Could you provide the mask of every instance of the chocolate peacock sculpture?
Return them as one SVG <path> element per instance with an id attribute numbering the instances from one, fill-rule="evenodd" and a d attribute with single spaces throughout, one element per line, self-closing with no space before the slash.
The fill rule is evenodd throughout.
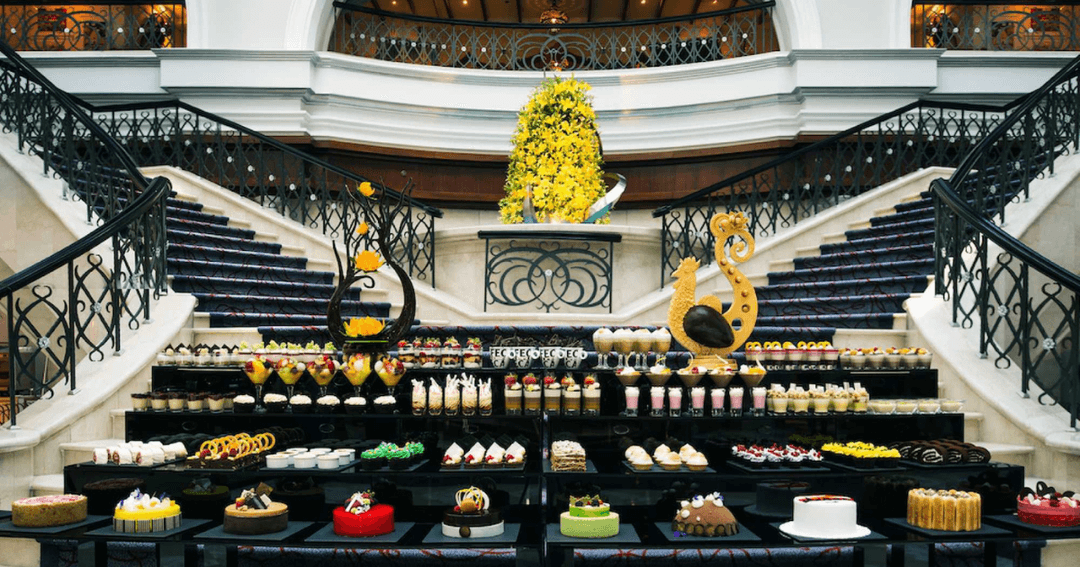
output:
<path id="1" fill-rule="evenodd" d="M 693 257 L 683 259 L 673 274 L 675 290 L 669 305 L 668 322 L 672 336 L 696 356 L 690 365 L 711 368 L 731 364 L 725 357 L 742 345 L 753 331 L 758 311 L 756 293 L 748 278 L 735 267 L 735 263 L 748 261 L 754 252 L 754 239 L 747 229 L 748 220 L 742 212 L 716 214 L 710 221 L 710 230 L 716 238 L 714 252 L 717 263 L 734 290 L 734 300 L 725 312 L 720 299 L 712 295 L 696 298 L 697 270 L 701 263 Z M 725 250 L 731 238 L 739 238 L 730 245 L 731 258 L 727 257 Z"/>
<path id="2" fill-rule="evenodd" d="M 338 283 L 330 299 L 327 314 L 329 333 L 333 341 L 347 356 L 356 353 L 367 353 L 373 355 L 384 353 L 409 329 L 414 319 L 416 307 L 415 290 L 408 273 L 395 259 L 390 238 L 395 219 L 409 213 L 409 185 L 399 193 L 393 194 L 364 181 L 355 191 L 349 190 L 350 201 L 353 205 L 346 228 L 344 255 L 351 260 L 345 268 L 335 242 L 333 246 L 338 269 Z M 354 318 L 344 322 L 341 313 L 341 304 L 344 296 L 355 284 L 370 290 L 375 282 L 371 274 L 384 264 L 394 271 L 400 283 L 403 296 L 403 306 L 396 319 L 388 324 L 372 317 Z"/>

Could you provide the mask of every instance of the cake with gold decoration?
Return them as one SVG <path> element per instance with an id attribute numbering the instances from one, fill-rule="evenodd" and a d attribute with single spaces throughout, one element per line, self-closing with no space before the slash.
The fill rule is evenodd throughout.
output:
<path id="1" fill-rule="evenodd" d="M 166 531 L 179 527 L 182 521 L 180 506 L 166 496 L 156 497 L 136 489 L 128 497 L 117 504 L 113 517 L 113 525 L 114 531 L 125 533 L 145 533 Z"/>
<path id="2" fill-rule="evenodd" d="M 441 530 L 444 536 L 458 538 L 477 538 L 492 537 L 500 535 L 504 532 L 504 524 L 499 510 L 490 508 L 490 499 L 484 491 L 476 487 L 470 487 L 458 491 L 455 496 L 456 505 L 444 514 Z"/>

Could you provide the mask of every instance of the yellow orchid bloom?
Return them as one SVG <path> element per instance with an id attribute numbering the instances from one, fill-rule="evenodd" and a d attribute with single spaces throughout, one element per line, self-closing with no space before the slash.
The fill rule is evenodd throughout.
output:
<path id="1" fill-rule="evenodd" d="M 363 182 L 359 185 L 358 190 L 363 196 L 368 197 L 372 197 L 375 191 L 370 182 Z"/>
<path id="2" fill-rule="evenodd" d="M 351 337 L 368 337 L 378 335 L 385 328 L 385 323 L 377 319 L 368 317 L 362 318 L 351 318 L 345 325 L 345 334 Z"/>
<path id="3" fill-rule="evenodd" d="M 354 260 L 355 262 L 356 269 L 366 272 L 373 272 L 383 265 L 383 261 L 377 252 L 365 250 L 357 254 Z"/>
<path id="4" fill-rule="evenodd" d="M 370 228 L 367 222 L 363 222 L 356 228 L 356 233 L 360 235 L 364 235 L 368 233 Z"/>

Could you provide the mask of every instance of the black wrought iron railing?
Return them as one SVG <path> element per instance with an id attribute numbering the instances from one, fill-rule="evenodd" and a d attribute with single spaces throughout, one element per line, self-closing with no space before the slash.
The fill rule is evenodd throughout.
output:
<path id="1" fill-rule="evenodd" d="M 17 0 L 4 2 L 0 7 L 0 39 L 19 51 L 72 51 L 139 50 L 186 46 L 186 9 L 184 0 L 151 3 L 133 0 L 125 0 L 70 2 Z"/>
<path id="2" fill-rule="evenodd" d="M 1080 1 L 1017 2 L 1008 0 L 953 0 L 945 3 L 932 0 L 914 0 L 911 11 L 911 47 L 941 48 L 955 50 L 1018 51 L 1080 51 Z"/>
<path id="3" fill-rule="evenodd" d="M 1038 402 L 1058 404 L 1069 412 L 1071 425 L 1075 429 L 1080 407 L 1080 351 L 1076 342 L 1080 334 L 1080 278 L 1009 235 L 999 225 L 1005 223 L 1005 204 L 1028 197 L 1031 180 L 1053 173 L 1057 157 L 1076 153 L 1080 145 L 1080 58 L 1076 59 L 1021 104 L 965 156 L 950 179 L 933 181 L 935 216 L 935 291 L 951 303 L 953 324 L 966 328 L 979 327 L 979 355 L 992 358 L 998 368 L 1018 367 L 1022 375 L 1021 392 L 1028 396 L 1033 381 L 1041 390 Z"/>
<path id="4" fill-rule="evenodd" d="M 653 216 L 662 218 L 660 281 L 662 287 L 682 258 L 694 256 L 705 266 L 712 262 L 715 239 L 708 229 L 709 220 L 720 211 L 743 211 L 750 220 L 750 232 L 757 237 L 772 235 L 820 212 L 890 181 L 928 166 L 955 166 L 968 151 L 1000 123 L 1008 109 L 1018 104 L 1019 99 L 1003 106 L 917 101 L 817 142 L 800 148 L 747 171 L 718 182 L 654 210 Z M 1009 142 L 1021 143 L 1010 136 Z"/>
<path id="5" fill-rule="evenodd" d="M 150 318 L 151 301 L 166 290 L 166 259 L 165 204 L 171 188 L 166 178 L 148 180 L 139 171 L 135 162 L 113 139 L 65 94 L 23 61 L 9 45 L 0 44 L 0 131 L 13 137 L 20 151 L 42 158 L 43 173 L 64 179 L 69 190 L 64 197 L 84 202 L 88 222 L 100 225 L 85 237 L 1 282 L 0 299 L 4 306 L 11 366 L 8 394 L 10 425 L 16 426 L 16 408 L 28 399 L 51 395 L 56 387 L 66 384 L 71 392 L 77 392 L 76 369 L 79 360 L 101 361 L 107 352 L 119 353 L 124 329 L 134 330 Z M 97 247 L 106 243 L 110 246 L 107 253 Z"/>
<path id="6" fill-rule="evenodd" d="M 363 57 L 401 63 L 476 69 L 539 71 L 550 70 L 606 70 L 664 66 L 714 61 L 776 51 L 779 46 L 773 23 L 773 0 L 742 7 L 681 17 L 601 23 L 524 24 L 436 19 L 383 11 L 346 2 L 334 2 L 338 12 L 327 50 Z"/>

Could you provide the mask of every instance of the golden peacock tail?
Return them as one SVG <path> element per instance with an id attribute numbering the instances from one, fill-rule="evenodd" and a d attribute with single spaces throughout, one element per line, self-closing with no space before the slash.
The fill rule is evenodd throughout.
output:
<path id="1" fill-rule="evenodd" d="M 714 252 L 718 265 L 733 288 L 733 301 L 728 310 L 723 313 L 724 318 L 731 324 L 735 340 L 731 346 L 720 350 L 720 355 L 726 357 L 745 343 L 754 329 L 758 313 L 756 291 L 746 276 L 736 268 L 735 264 L 749 260 L 754 253 L 755 241 L 748 229 L 748 218 L 741 212 L 715 214 L 710 223 L 710 230 L 716 239 Z M 728 248 L 728 240 L 736 239 Z M 731 254 L 730 259 L 724 250 L 729 250 Z"/>

